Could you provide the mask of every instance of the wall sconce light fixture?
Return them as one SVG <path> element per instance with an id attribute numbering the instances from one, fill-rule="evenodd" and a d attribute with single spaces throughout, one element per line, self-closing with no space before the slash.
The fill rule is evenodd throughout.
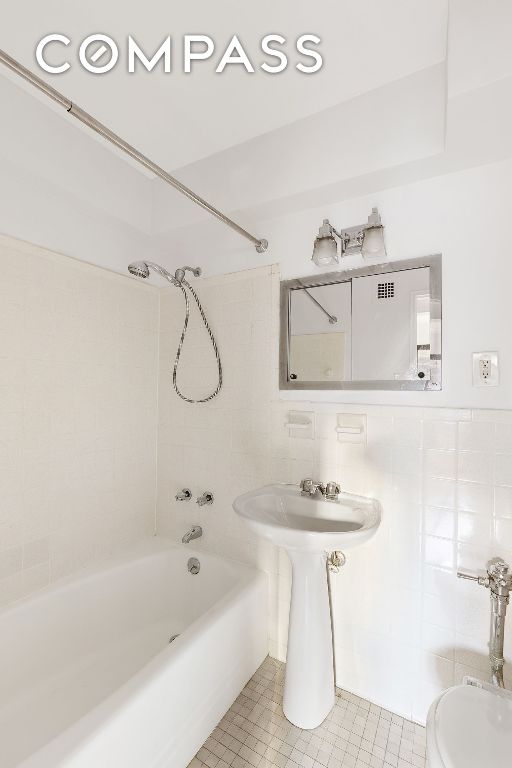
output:
<path id="1" fill-rule="evenodd" d="M 335 264 L 339 262 L 337 243 L 336 237 L 340 242 L 340 256 L 361 254 L 365 258 L 385 258 L 386 254 L 382 224 L 378 209 L 374 206 L 366 224 L 357 226 L 338 231 L 331 225 L 328 219 L 324 219 L 314 243 L 312 259 L 316 265 L 322 267 Z"/>

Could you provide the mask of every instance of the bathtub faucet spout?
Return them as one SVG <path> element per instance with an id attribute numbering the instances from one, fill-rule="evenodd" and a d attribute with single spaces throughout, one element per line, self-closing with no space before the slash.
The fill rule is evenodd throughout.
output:
<path id="1" fill-rule="evenodd" d="M 202 536 L 202 530 L 201 526 L 196 525 L 186 532 L 182 538 L 182 543 L 187 543 Z"/>

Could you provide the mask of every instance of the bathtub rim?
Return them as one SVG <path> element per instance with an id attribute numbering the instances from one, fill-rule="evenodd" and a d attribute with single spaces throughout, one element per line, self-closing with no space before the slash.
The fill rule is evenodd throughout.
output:
<path id="1" fill-rule="evenodd" d="M 233 568 L 235 580 L 232 587 L 203 613 L 191 622 L 175 640 L 152 657 L 136 672 L 96 705 L 28 756 L 19 764 L 19 768 L 30 768 L 39 764 L 40 759 L 53 758 L 57 767 L 63 759 L 72 759 L 87 738 L 92 738 L 111 723 L 145 691 L 158 683 L 163 671 L 174 663 L 178 663 L 181 655 L 185 655 L 190 647 L 201 640 L 202 630 L 220 622 L 225 612 L 235 605 L 242 594 L 263 588 L 268 594 L 268 576 L 265 572 L 227 557 L 179 544 L 173 539 L 161 536 L 154 536 L 144 540 L 62 579 L 34 594 L 20 599 L 0 612 L 2 618 L 33 603 L 72 588 L 74 584 L 91 582 L 110 571 L 121 569 L 126 564 L 174 551 L 179 551 L 182 546 L 190 556 L 224 562 Z"/>
<path id="2" fill-rule="evenodd" d="M 0 607 L 0 619 L 9 616 L 9 614 L 29 605 L 33 602 L 38 602 L 52 595 L 70 588 L 76 583 L 92 581 L 103 573 L 121 569 L 126 563 L 141 561 L 154 555 L 168 551 L 182 549 L 190 553 L 189 557 L 218 560 L 226 562 L 235 569 L 240 571 L 242 578 L 250 579 L 251 574 L 266 572 L 253 566 L 225 555 L 201 549 L 197 549 L 187 544 L 180 544 L 173 538 L 160 535 L 153 535 L 142 539 L 137 543 L 129 545 L 118 552 L 100 558 L 80 568 L 72 573 L 57 579 L 35 592 L 20 597 Z"/>

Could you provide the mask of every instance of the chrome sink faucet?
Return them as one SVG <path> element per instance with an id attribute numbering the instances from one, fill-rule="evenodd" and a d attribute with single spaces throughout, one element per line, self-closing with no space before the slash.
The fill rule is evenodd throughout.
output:
<path id="1" fill-rule="evenodd" d="M 300 482 L 301 495 L 312 498 L 318 495 L 320 495 L 326 499 L 331 501 L 335 501 L 341 491 L 340 485 L 334 481 L 330 481 L 325 484 L 314 480 L 310 478 L 306 478 Z"/>
<path id="2" fill-rule="evenodd" d="M 198 525 L 194 525 L 182 538 L 182 543 L 187 543 L 202 536 L 202 527 Z"/>
<path id="3" fill-rule="evenodd" d="M 306 496 L 310 496 L 312 497 L 318 494 L 318 493 L 323 494 L 323 487 L 321 482 L 315 481 L 310 478 L 308 478 L 301 481 L 300 485 L 301 491 L 301 495 Z"/>
<path id="4" fill-rule="evenodd" d="M 509 565 L 498 556 L 488 561 L 486 575 L 470 574 L 462 572 L 456 574 L 460 578 L 474 581 L 490 590 L 491 608 L 491 626 L 490 631 L 489 654 L 491 669 L 491 683 L 498 687 L 505 688 L 503 675 L 504 659 L 504 634 L 506 613 L 510 594 L 512 590 L 512 571 Z"/>

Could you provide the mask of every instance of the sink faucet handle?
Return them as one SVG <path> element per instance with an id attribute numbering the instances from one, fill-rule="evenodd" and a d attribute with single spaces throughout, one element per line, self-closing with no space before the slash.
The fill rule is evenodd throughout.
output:
<path id="1" fill-rule="evenodd" d="M 321 483 L 310 478 L 305 478 L 307 479 L 302 480 L 300 484 L 301 493 L 304 495 L 315 495 L 318 490 L 324 489 Z"/>
<path id="2" fill-rule="evenodd" d="M 302 493 L 309 493 L 314 492 L 316 484 L 314 483 L 313 479 L 309 478 L 306 478 L 300 482 L 300 488 Z"/>
<path id="3" fill-rule="evenodd" d="M 341 491 L 340 485 L 334 481 L 329 481 L 325 486 L 325 490 L 324 494 L 327 500 L 336 500 Z"/>

